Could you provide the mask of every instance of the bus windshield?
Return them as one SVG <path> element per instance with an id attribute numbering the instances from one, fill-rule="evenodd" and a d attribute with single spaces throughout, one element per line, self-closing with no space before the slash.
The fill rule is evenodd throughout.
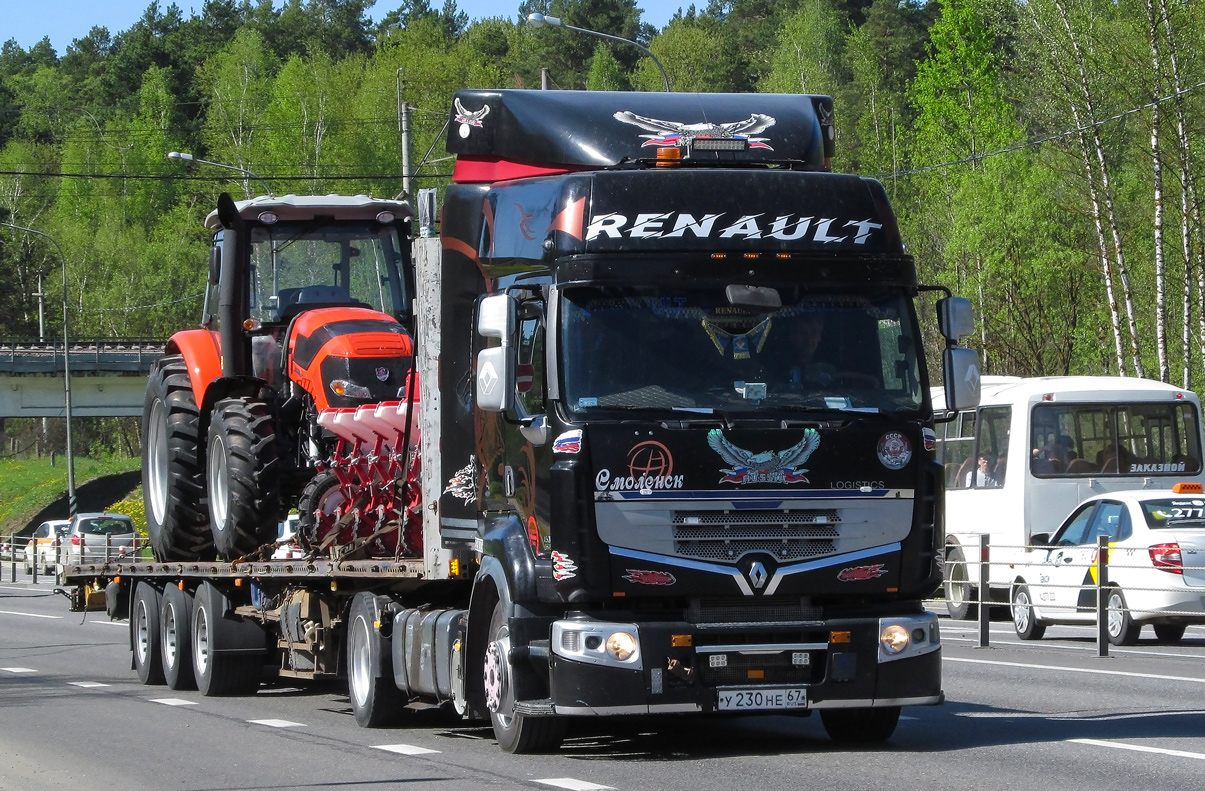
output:
<path id="1" fill-rule="evenodd" d="M 1184 475 L 1201 471 L 1200 429 L 1195 408 L 1189 403 L 1140 403 L 1118 404 L 1039 404 L 1033 408 L 1030 442 L 1030 470 L 1039 477 Z"/>
<path id="2" fill-rule="evenodd" d="M 772 409 L 884 411 L 919 410 L 923 404 L 912 301 L 898 292 L 806 292 L 778 289 L 780 298 L 763 308 L 731 303 L 729 297 L 736 286 L 706 286 L 594 286 L 566 288 L 561 312 L 562 354 L 566 403 L 572 412 L 651 410 L 736 413 Z"/>

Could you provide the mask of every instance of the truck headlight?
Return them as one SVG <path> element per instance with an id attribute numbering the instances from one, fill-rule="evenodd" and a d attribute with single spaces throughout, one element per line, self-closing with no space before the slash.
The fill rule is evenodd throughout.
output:
<path id="1" fill-rule="evenodd" d="M 638 644 L 634 636 L 626 632 L 615 632 L 608 637 L 606 644 L 607 652 L 618 661 L 626 661 L 634 655 L 638 649 Z"/>
<path id="2" fill-rule="evenodd" d="M 883 629 L 880 636 L 880 642 L 884 651 L 888 654 L 897 654 L 904 650 L 909 645 L 910 639 L 909 629 L 897 624 L 892 624 Z"/>

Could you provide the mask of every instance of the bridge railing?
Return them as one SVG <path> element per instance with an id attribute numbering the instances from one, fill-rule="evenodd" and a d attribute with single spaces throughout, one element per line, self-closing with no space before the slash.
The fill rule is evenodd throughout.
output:
<path id="1" fill-rule="evenodd" d="M 67 349 L 72 373 L 123 372 L 148 373 L 153 363 L 164 354 L 164 341 L 160 339 L 136 338 L 103 338 L 99 339 L 72 339 Z M 60 374 L 64 367 L 64 344 L 62 340 L 44 340 L 0 339 L 0 374 Z"/>

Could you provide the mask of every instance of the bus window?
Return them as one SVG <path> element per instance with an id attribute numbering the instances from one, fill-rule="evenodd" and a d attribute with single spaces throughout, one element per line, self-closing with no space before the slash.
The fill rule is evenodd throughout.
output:
<path id="1" fill-rule="evenodd" d="M 962 485 L 978 488 L 997 488 L 1003 486 L 1005 480 L 1011 416 L 1011 407 L 1006 406 L 984 407 L 979 411 L 974 474 L 967 473 Z"/>
<path id="2" fill-rule="evenodd" d="M 1115 405 L 1067 405 L 1041 404 L 1034 407 L 1030 441 L 1032 474 L 1040 477 L 1133 475 L 1198 473 L 1201 468 L 1198 419 L 1193 406 L 1187 403 L 1132 403 Z"/>
<path id="3" fill-rule="evenodd" d="M 943 442 L 941 459 L 946 472 L 946 487 L 953 489 L 966 487 L 967 473 L 971 470 L 974 463 L 971 457 L 974 450 L 976 412 L 967 411 L 959 414 L 958 418 L 946 424 L 946 434 Z"/>

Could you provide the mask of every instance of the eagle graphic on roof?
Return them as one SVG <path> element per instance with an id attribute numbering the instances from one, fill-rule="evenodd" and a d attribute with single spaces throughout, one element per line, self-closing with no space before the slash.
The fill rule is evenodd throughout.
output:
<path id="1" fill-rule="evenodd" d="M 820 445 L 820 437 L 818 431 L 809 428 L 805 430 L 803 438 L 793 446 L 781 451 L 752 452 L 738 447 L 725 437 L 720 429 L 712 429 L 708 434 L 707 440 L 709 445 L 733 469 L 723 469 L 724 476 L 720 482 L 737 483 L 793 483 L 810 482 L 804 475 L 808 470 L 801 467 Z"/>
<path id="2" fill-rule="evenodd" d="M 629 111 L 615 112 L 613 117 L 621 122 L 633 125 L 657 134 L 640 136 L 647 139 L 643 146 L 654 145 L 660 147 L 676 146 L 681 147 L 691 146 L 696 138 L 727 139 L 746 139 L 751 148 L 773 149 L 765 142 L 769 139 L 755 136 L 777 123 L 773 117 L 759 113 L 751 114 L 748 119 L 727 123 L 700 122 L 690 124 L 663 120 L 641 116 Z"/>

